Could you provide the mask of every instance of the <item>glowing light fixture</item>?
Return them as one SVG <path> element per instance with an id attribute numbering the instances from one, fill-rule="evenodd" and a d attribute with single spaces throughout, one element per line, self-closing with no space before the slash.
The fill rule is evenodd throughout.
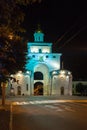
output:
<path id="1" fill-rule="evenodd" d="M 61 69 L 60 74 L 64 75 L 66 73 L 64 72 L 66 71 L 62 70 Z"/>
<path id="2" fill-rule="evenodd" d="M 52 74 L 54 75 L 57 74 L 56 70 L 55 72 L 54 70 Z"/>
<path id="3" fill-rule="evenodd" d="M 72 72 L 68 72 L 68 75 L 72 74 L 70 73 Z"/>
<path id="4" fill-rule="evenodd" d="M 13 38 L 13 33 L 10 33 L 8 36 L 11 41 Z"/>
<path id="5" fill-rule="evenodd" d="M 25 72 L 28 74 L 30 74 L 30 72 L 28 71 Z"/>
<path id="6" fill-rule="evenodd" d="M 22 71 L 18 71 L 17 76 L 20 77 L 22 76 Z"/>

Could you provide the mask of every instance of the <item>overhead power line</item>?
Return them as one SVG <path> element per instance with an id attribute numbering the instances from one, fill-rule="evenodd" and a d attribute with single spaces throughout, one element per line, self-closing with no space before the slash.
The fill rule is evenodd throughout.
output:
<path id="1" fill-rule="evenodd" d="M 78 31 L 71 37 L 67 40 L 66 40 L 62 46 L 57 49 L 60 49 L 62 48 L 67 44 L 78 35 L 81 31 L 85 29 L 87 27 L 84 27 L 82 28 Z"/>
<path id="2" fill-rule="evenodd" d="M 58 43 L 63 40 L 63 39 L 71 30 L 72 29 L 77 25 L 75 24 L 69 28 L 56 42 L 54 42 L 55 44 Z"/>
<path id="3" fill-rule="evenodd" d="M 86 26 L 84 27 L 83 27 L 75 33 L 65 41 L 62 45 L 63 46 L 61 46 L 57 49 L 61 49 L 62 48 L 67 44 L 73 39 L 83 30 L 87 28 L 87 26 Z M 62 37 L 58 39 L 55 43 L 58 43 L 62 41 L 66 36 L 69 32 L 68 30 L 67 32 L 64 32 L 66 33 L 62 36 L 60 36 Z"/>

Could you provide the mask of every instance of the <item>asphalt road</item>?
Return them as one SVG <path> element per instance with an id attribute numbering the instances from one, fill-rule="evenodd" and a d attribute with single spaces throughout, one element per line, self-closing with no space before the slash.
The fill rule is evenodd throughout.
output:
<path id="1" fill-rule="evenodd" d="M 67 101 L 62 102 L 54 100 L 50 101 L 48 99 L 45 103 L 45 101 L 31 101 L 26 103 L 26 102 L 18 102 L 13 105 L 12 106 L 12 119 L 11 121 L 12 125 L 12 129 L 10 130 L 87 130 L 87 102 L 76 102 L 72 101 L 67 102 Z"/>

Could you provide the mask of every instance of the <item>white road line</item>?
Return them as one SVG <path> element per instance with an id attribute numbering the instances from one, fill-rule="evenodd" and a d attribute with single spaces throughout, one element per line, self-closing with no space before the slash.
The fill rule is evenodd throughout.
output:
<path id="1" fill-rule="evenodd" d="M 74 112 L 76 111 L 74 110 L 73 109 L 69 107 L 65 107 L 66 110 Z"/>
<path id="2" fill-rule="evenodd" d="M 18 105 L 31 104 L 44 104 L 48 103 L 46 104 L 51 103 L 62 103 L 71 102 L 69 103 L 78 102 L 87 102 L 87 100 L 81 100 L 83 101 L 79 100 L 43 100 L 41 101 L 38 100 L 34 101 L 25 101 L 17 102 L 13 102 L 13 105 Z"/>
<path id="3" fill-rule="evenodd" d="M 10 119 L 9 126 L 9 130 L 12 130 L 12 117 L 13 119 L 12 115 L 13 117 L 12 112 L 12 104 L 11 102 L 10 109 Z"/>
<path id="4" fill-rule="evenodd" d="M 64 108 L 60 108 L 61 106 L 60 107 L 51 105 L 46 105 L 44 106 L 48 108 L 55 109 L 57 111 L 63 111 L 67 110 L 68 111 L 75 112 L 75 110 L 74 110 L 70 107 L 65 107 L 67 106 L 63 105 Z"/>
<path id="5" fill-rule="evenodd" d="M 57 106 L 50 105 L 46 105 L 44 106 L 48 108 L 55 109 L 57 111 L 62 111 L 64 110 L 60 108 Z"/>
<path id="6" fill-rule="evenodd" d="M 51 105 L 45 105 L 45 107 L 52 108 L 53 109 L 57 109 L 58 107 Z"/>
<path id="7" fill-rule="evenodd" d="M 60 105 L 65 108 L 63 109 L 74 112 L 76 111 L 72 109 L 72 107 L 64 105 L 65 104 Z"/>

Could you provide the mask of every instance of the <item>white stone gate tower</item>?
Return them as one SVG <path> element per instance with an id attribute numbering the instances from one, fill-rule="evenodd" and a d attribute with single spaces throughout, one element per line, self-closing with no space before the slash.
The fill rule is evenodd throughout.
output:
<path id="1" fill-rule="evenodd" d="M 34 42 L 28 42 L 27 45 L 27 50 L 26 63 L 25 65 L 26 73 L 20 73 L 19 77 L 18 74 L 13 77 L 15 77 L 18 84 L 17 84 L 14 86 L 13 87 L 15 91 L 14 90 L 15 95 L 19 95 L 17 94 L 24 95 L 22 94 L 27 95 L 72 95 L 72 76 L 70 72 L 66 70 L 61 70 L 60 65 L 60 58 L 62 54 L 60 53 L 52 53 L 52 43 L 44 42 L 44 34 L 39 27 L 38 30 L 35 31 L 34 36 Z"/>

